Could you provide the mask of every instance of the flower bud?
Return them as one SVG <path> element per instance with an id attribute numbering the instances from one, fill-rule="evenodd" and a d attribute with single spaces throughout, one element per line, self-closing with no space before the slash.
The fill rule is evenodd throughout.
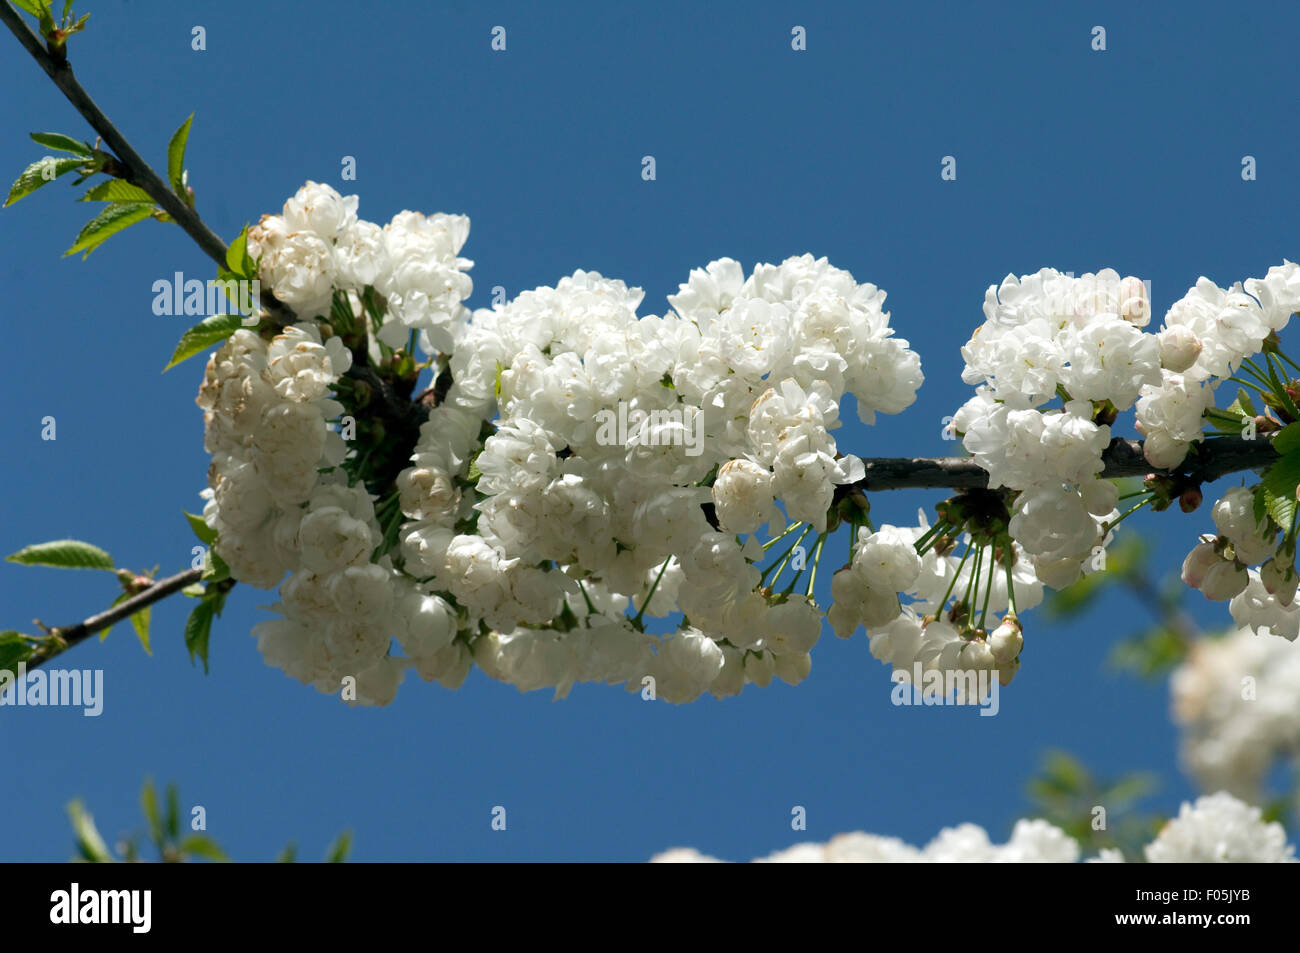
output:
<path id="1" fill-rule="evenodd" d="M 988 638 L 988 644 L 994 659 L 1000 668 L 1014 660 L 1018 657 L 1023 645 L 1023 639 L 1021 626 L 1015 615 L 1007 615 L 991 634 Z"/>
<path id="2" fill-rule="evenodd" d="M 1293 564 L 1288 563 L 1277 557 L 1273 557 L 1264 563 L 1260 570 L 1260 577 L 1266 591 L 1275 598 L 1280 605 L 1289 607 L 1295 596 L 1300 580 L 1300 576 Z"/>
<path id="3" fill-rule="evenodd" d="M 1230 600 L 1245 589 L 1249 581 L 1247 570 L 1234 561 L 1221 559 L 1206 569 L 1199 588 L 1203 595 L 1211 601 L 1223 601 Z"/>
<path id="4" fill-rule="evenodd" d="M 1161 362 L 1163 367 L 1173 373 L 1182 373 L 1194 365 L 1202 350 L 1202 343 L 1198 336 L 1186 325 L 1173 325 L 1158 333 Z"/>
<path id="5" fill-rule="evenodd" d="M 1182 581 L 1191 588 L 1200 589 L 1207 571 L 1216 564 L 1222 561 L 1222 557 L 1217 553 L 1214 542 L 1201 542 L 1190 551 L 1183 563 L 1181 573 Z"/>
<path id="6" fill-rule="evenodd" d="M 1018 671 L 1021 663 L 1018 658 L 999 667 L 999 682 L 1002 687 L 1006 687 L 1011 683 Z"/>

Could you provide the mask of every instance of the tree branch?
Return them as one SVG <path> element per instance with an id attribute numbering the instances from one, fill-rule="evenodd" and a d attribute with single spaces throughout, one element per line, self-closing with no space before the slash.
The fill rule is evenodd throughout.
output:
<path id="1" fill-rule="evenodd" d="M 1103 455 L 1104 467 L 1100 476 L 1110 479 L 1156 474 L 1185 477 L 1193 482 L 1212 482 L 1230 473 L 1267 467 L 1279 457 L 1269 439 L 1261 435 L 1252 441 L 1230 436 L 1213 438 L 1193 447 L 1183 465 L 1172 470 L 1156 468 L 1145 460 L 1142 441 L 1114 438 Z M 969 457 L 944 457 L 940 458 L 863 458 L 866 473 L 863 479 L 848 486 L 866 491 L 906 489 L 950 489 L 983 488 L 988 486 L 988 474 Z"/>
<path id="2" fill-rule="evenodd" d="M 128 173 L 127 180 L 142 189 L 188 233 L 205 253 L 220 265 L 225 263 L 226 245 L 201 219 L 193 208 L 167 185 L 137 152 L 101 110 L 75 77 L 67 59 L 56 59 L 22 18 L 18 10 L 6 2 L 0 2 L 0 18 L 70 102 L 110 148 Z"/>
<path id="3" fill-rule="evenodd" d="M 200 580 L 202 569 L 191 569 L 155 583 L 123 602 L 72 626 L 53 628 L 51 635 L 58 637 L 53 641 L 63 643 L 63 647 L 56 652 L 34 654 L 26 663 L 27 670 L 31 670 L 103 630 Z"/>

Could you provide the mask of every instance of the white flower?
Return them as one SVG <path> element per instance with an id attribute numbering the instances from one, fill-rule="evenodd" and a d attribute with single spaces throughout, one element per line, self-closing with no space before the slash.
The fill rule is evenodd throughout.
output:
<path id="1" fill-rule="evenodd" d="M 721 526 L 729 532 L 752 533 L 767 522 L 778 526 L 782 517 L 773 504 L 772 475 L 770 471 L 749 460 L 735 459 L 723 464 L 716 477 L 712 490 L 717 517 Z"/>
<path id="2" fill-rule="evenodd" d="M 1286 833 L 1280 824 L 1264 822 L 1259 808 L 1244 803 L 1224 791 L 1182 804 L 1178 817 L 1166 824 L 1155 840 L 1145 848 L 1146 860 L 1152 863 L 1227 863 L 1294 862 L 1294 848 L 1286 844 Z"/>

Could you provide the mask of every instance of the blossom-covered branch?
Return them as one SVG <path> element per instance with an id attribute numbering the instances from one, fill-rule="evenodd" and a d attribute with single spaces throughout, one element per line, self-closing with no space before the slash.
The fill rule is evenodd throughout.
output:
<path id="1" fill-rule="evenodd" d="M 1231 473 L 1270 466 L 1279 457 L 1270 440 L 1261 438 L 1250 440 L 1226 436 L 1203 445 L 1195 460 L 1182 467 L 1173 469 L 1155 467 L 1143 456 L 1143 441 L 1114 438 L 1102 456 L 1104 466 L 1100 476 L 1107 479 L 1144 476 L 1153 473 L 1166 476 L 1185 475 L 1196 482 L 1211 482 Z M 909 489 L 946 489 L 983 488 L 988 486 L 988 473 L 969 457 L 942 457 L 938 458 L 862 458 L 866 476 L 850 485 L 865 491 Z"/>

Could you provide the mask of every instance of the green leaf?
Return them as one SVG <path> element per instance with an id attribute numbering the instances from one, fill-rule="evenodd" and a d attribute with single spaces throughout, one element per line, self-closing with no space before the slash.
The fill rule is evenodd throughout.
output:
<path id="1" fill-rule="evenodd" d="M 1280 456 L 1288 456 L 1300 450 L 1300 423 L 1293 423 L 1286 426 L 1273 437 L 1273 447 Z"/>
<path id="2" fill-rule="evenodd" d="M 352 835 L 350 831 L 343 831 L 328 849 L 324 861 L 328 863 L 341 863 L 346 861 L 351 849 Z"/>
<path id="3" fill-rule="evenodd" d="M 1289 496 L 1280 496 L 1273 493 L 1268 487 L 1261 484 L 1265 512 L 1272 518 L 1275 523 L 1285 531 L 1289 529 L 1295 516 L 1297 505 L 1297 500 L 1294 493 Z M 1256 523 L 1263 522 L 1262 518 L 1256 516 Z"/>
<path id="4" fill-rule="evenodd" d="M 123 180 L 114 178 L 92 187 L 86 194 L 81 197 L 80 201 L 140 202 L 145 203 L 153 203 L 152 197 L 142 189 Z"/>
<path id="5" fill-rule="evenodd" d="M 250 280 L 258 277 L 255 264 L 247 252 L 248 224 L 228 247 L 225 259 L 228 271 L 235 277 Z"/>
<path id="6" fill-rule="evenodd" d="M 40 16 L 43 9 L 48 10 L 50 0 L 12 0 L 14 5 L 34 16 Z"/>
<path id="7" fill-rule="evenodd" d="M 230 578 L 230 571 L 228 566 L 214 549 L 209 549 L 206 556 L 204 569 L 200 579 L 206 582 L 219 582 Z"/>
<path id="8" fill-rule="evenodd" d="M 187 194 L 183 180 L 184 162 L 188 136 L 193 117 L 192 113 L 174 133 L 169 143 L 168 150 L 168 178 L 173 189 L 177 194 L 188 201 Z"/>
<path id="9" fill-rule="evenodd" d="M 202 857 L 217 862 L 226 862 L 230 860 L 213 839 L 205 835 L 192 834 L 179 844 L 181 852 Z"/>
<path id="10" fill-rule="evenodd" d="M 1300 453 L 1285 456 L 1271 465 L 1263 478 L 1262 482 L 1267 491 L 1275 496 L 1295 499 L 1297 485 L 1300 485 Z"/>
<path id="11" fill-rule="evenodd" d="M 87 158 L 92 156 L 93 150 L 84 143 L 64 134 L 52 133 L 29 133 L 30 137 L 39 144 L 60 151 Z"/>
<path id="12" fill-rule="evenodd" d="M 110 609 L 117 606 L 131 598 L 132 594 L 128 592 L 122 592 L 110 605 Z M 103 643 L 114 626 L 110 625 L 101 630 L 99 634 L 99 640 Z"/>
<path id="13" fill-rule="evenodd" d="M 167 788 L 167 810 L 165 824 L 165 829 L 168 837 L 174 841 L 180 836 L 180 809 L 178 787 L 172 782 Z"/>
<path id="14" fill-rule="evenodd" d="M 38 18 L 41 32 L 44 37 L 51 39 L 56 27 L 50 7 L 51 0 L 38 0 L 39 4 L 39 8 Z"/>
<path id="15" fill-rule="evenodd" d="M 119 202 L 110 205 L 84 226 L 75 241 L 73 246 L 64 253 L 65 257 L 84 250 L 84 258 L 111 236 L 151 216 L 155 207 L 151 203 L 139 202 Z"/>
<path id="16" fill-rule="evenodd" d="M 26 565 L 42 565 L 63 568 L 114 570 L 114 565 L 111 556 L 103 550 L 91 544 L 76 540 L 64 539 L 29 546 L 7 557 L 7 561 L 15 562 Z"/>
<path id="17" fill-rule="evenodd" d="M 31 642 L 21 634 L 11 629 L 0 633 L 0 670 L 16 673 L 17 665 L 30 657 L 32 652 Z"/>
<path id="18" fill-rule="evenodd" d="M 1157 625 L 1142 635 L 1116 643 L 1110 653 L 1108 661 L 1113 668 L 1129 672 L 1146 679 L 1164 675 L 1183 661 L 1187 651 L 1186 641 L 1174 630 L 1164 625 Z"/>
<path id="19" fill-rule="evenodd" d="M 130 621 L 143 648 L 148 655 L 152 655 L 150 643 L 150 632 L 151 608 L 147 606 L 138 612 L 130 616 Z"/>
<path id="20" fill-rule="evenodd" d="M 63 175 L 86 164 L 83 158 L 58 157 L 46 157 L 29 165 L 12 185 L 4 205 L 6 207 Z"/>
<path id="21" fill-rule="evenodd" d="M 211 546 L 217 539 L 217 531 L 208 526 L 203 517 L 185 512 L 183 512 L 197 538 L 206 546 Z"/>
<path id="22" fill-rule="evenodd" d="M 82 860 L 94 863 L 112 862 L 113 858 L 94 824 L 92 816 L 85 810 L 83 803 L 79 800 L 72 800 L 67 808 L 76 839 L 78 851 Z"/>
<path id="23" fill-rule="evenodd" d="M 292 863 L 296 862 L 297 850 L 295 843 L 289 842 L 276 858 L 276 863 Z"/>
<path id="24" fill-rule="evenodd" d="M 208 648 L 214 612 L 214 601 L 205 597 L 192 611 L 185 625 L 184 638 L 192 663 L 196 655 L 203 661 L 205 674 L 209 672 L 208 663 Z"/>
<path id="25" fill-rule="evenodd" d="M 142 811 L 148 824 L 151 838 L 161 851 L 164 843 L 164 836 L 159 811 L 156 791 L 152 779 L 146 779 L 142 788 L 140 796 Z"/>
<path id="26" fill-rule="evenodd" d="M 242 326 L 243 316 L 235 314 L 225 314 L 207 317 L 186 332 L 179 341 L 169 363 L 164 367 L 164 372 L 189 358 L 226 339 Z"/>

